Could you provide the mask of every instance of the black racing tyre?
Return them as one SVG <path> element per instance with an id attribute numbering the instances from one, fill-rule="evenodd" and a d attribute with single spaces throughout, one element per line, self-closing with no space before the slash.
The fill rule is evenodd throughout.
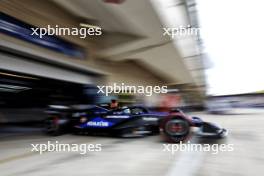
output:
<path id="1" fill-rule="evenodd" d="M 180 117 L 177 117 L 173 118 L 165 119 L 162 126 L 163 132 L 164 135 L 166 140 L 169 142 L 175 143 L 179 143 L 181 141 L 185 141 L 188 137 L 190 133 L 190 125 L 188 121 Z"/>
<path id="2" fill-rule="evenodd" d="M 53 136 L 57 136 L 63 134 L 63 131 L 61 126 L 58 122 L 58 119 L 54 118 L 50 118 L 46 120 L 45 121 L 45 129 L 44 129 L 46 134 Z"/>

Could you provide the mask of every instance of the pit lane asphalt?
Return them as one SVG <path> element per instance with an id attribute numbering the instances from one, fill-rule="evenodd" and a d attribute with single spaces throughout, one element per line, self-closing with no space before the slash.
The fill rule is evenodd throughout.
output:
<path id="1" fill-rule="evenodd" d="M 159 136 L 152 136 L 144 138 L 139 138 L 127 139 L 106 137 L 84 136 L 67 134 L 59 137 L 50 137 L 42 134 L 41 130 L 36 129 L 24 131 L 20 130 L 16 133 L 1 132 L 0 137 L 0 176 L 12 176 L 16 175 L 23 176 L 51 176 L 59 175 L 80 176 L 84 175 L 103 176 L 107 175 L 114 176 L 134 176 L 138 175 L 147 176 L 170 176 L 175 175 L 186 176 L 195 175 L 200 176 L 237 175 L 241 176 L 262 175 L 262 169 L 264 162 L 264 154 L 263 150 L 264 142 L 264 111 L 258 111 L 252 110 L 241 115 L 211 115 L 204 113 L 193 113 L 193 115 L 201 116 L 205 120 L 212 121 L 220 124 L 229 130 L 229 137 L 223 140 L 217 141 L 219 143 L 234 144 L 234 151 L 230 152 L 221 152 L 215 155 L 207 152 L 177 152 L 173 155 L 168 152 L 163 152 L 163 143 Z M 48 141 L 59 141 L 60 143 L 95 144 L 102 144 L 102 152 L 90 152 L 84 155 L 72 152 L 46 152 L 41 155 L 35 152 L 31 152 L 31 144 L 44 143 Z M 193 136 L 192 143 L 212 143 L 212 141 L 205 141 Z"/>

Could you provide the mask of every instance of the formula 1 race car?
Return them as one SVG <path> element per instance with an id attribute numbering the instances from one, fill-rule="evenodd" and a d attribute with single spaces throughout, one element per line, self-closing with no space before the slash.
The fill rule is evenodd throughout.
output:
<path id="1" fill-rule="evenodd" d="M 77 106 L 72 106 L 69 108 L 53 108 L 48 111 L 48 118 L 46 121 L 46 130 L 48 134 L 57 135 L 69 131 L 76 133 L 103 134 L 108 134 L 116 136 L 128 137 L 132 137 L 143 136 L 149 134 L 159 134 L 159 120 L 166 116 L 168 113 L 149 112 L 146 108 L 139 106 L 134 106 L 119 108 L 114 110 L 110 110 L 99 106 L 91 105 L 79 105 Z"/>
<path id="2" fill-rule="evenodd" d="M 53 107 L 47 111 L 49 117 L 46 119 L 46 133 L 53 135 L 58 135 L 66 132 L 83 133 L 102 135 L 111 135 L 125 137 L 138 137 L 148 135 L 161 133 L 168 142 L 179 142 L 185 140 L 190 135 L 191 127 L 199 127 L 198 135 L 202 137 L 206 137 L 221 138 L 227 135 L 227 131 L 211 123 L 202 121 L 199 117 L 188 117 L 179 109 L 172 110 L 171 112 L 152 112 L 141 106 L 134 106 L 119 108 L 114 110 L 110 110 L 94 105 L 77 105 L 79 106 L 63 107 Z"/>

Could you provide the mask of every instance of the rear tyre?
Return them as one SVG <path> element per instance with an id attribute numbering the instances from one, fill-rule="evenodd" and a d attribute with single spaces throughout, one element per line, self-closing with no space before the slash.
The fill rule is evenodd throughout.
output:
<path id="1" fill-rule="evenodd" d="M 63 132 L 62 128 L 58 122 L 58 118 L 50 118 L 46 120 L 45 123 L 45 130 L 46 134 L 53 136 L 55 136 L 62 135 L 63 133 Z"/>

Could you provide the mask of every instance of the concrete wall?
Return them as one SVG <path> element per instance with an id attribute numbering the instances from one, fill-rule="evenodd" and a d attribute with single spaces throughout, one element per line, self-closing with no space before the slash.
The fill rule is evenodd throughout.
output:
<path id="1" fill-rule="evenodd" d="M 128 84 L 141 85 L 155 85 L 164 83 L 163 79 L 158 77 L 150 71 L 139 65 L 129 61 L 119 62 L 105 61 L 101 62 L 96 56 L 98 46 L 91 40 L 89 38 L 81 39 L 77 36 L 60 36 L 63 38 L 84 48 L 87 53 L 87 57 L 84 59 L 73 58 L 63 54 L 56 52 L 6 35 L 0 34 L 1 41 L 0 45 L 7 46 L 14 49 L 38 56 L 39 56 L 49 62 L 55 61 L 59 63 L 65 64 L 79 68 L 89 70 L 105 75 L 105 79 L 100 80 L 105 84 L 110 84 L 114 82 L 123 82 Z M 44 27 L 48 25 L 58 25 L 62 27 L 78 27 L 79 25 L 80 19 L 51 1 L 22 0 L 11 0 L 7 1 L 0 1 L 0 10 L 5 13 L 35 26 Z M 61 75 L 61 78 L 68 80 L 65 76 Z M 78 80 L 83 80 L 82 76 L 77 79 Z M 51 75 L 57 72 L 50 72 Z"/>
<path id="2" fill-rule="evenodd" d="M 1 55 L 0 60 L 0 69 L 7 70 L 15 71 L 16 72 L 25 73 L 33 75 L 55 79 L 84 84 L 89 84 L 93 83 L 93 78 L 94 77 L 83 74 L 69 70 L 58 67 L 53 66 L 36 62 L 32 61 L 25 60 L 15 56 L 4 54 L 0 52 Z"/>

